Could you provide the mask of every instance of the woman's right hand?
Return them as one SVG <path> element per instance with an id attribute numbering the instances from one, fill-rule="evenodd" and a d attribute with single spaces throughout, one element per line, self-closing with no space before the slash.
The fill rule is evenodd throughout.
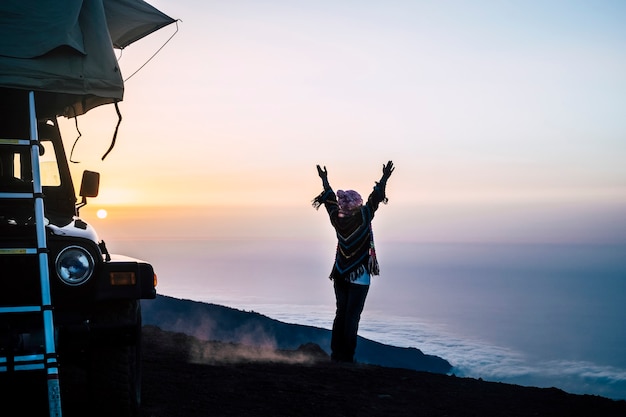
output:
<path id="1" fill-rule="evenodd" d="M 387 161 L 389 162 L 385 165 L 383 165 L 383 173 L 382 180 L 385 181 L 390 177 L 395 168 L 394 169 L 393 162 L 391 161 Z"/>

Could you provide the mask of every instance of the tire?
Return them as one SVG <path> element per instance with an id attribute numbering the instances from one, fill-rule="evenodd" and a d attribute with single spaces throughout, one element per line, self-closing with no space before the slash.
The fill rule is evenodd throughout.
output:
<path id="1" fill-rule="evenodd" d="M 134 335 L 126 335 L 104 339 L 96 338 L 89 352 L 89 379 L 91 403 L 94 408 L 94 415 L 103 416 L 128 417 L 138 417 L 141 404 L 141 318 L 140 303 L 136 300 L 131 300 L 109 304 L 101 310 L 93 320 L 99 324 L 112 327 L 120 323 L 132 323 Z"/>

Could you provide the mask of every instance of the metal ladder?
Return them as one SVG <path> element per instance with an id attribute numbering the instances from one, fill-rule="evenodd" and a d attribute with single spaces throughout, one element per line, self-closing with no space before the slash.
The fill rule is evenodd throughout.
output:
<path id="1" fill-rule="evenodd" d="M 28 100 L 30 128 L 30 139 L 0 139 L 0 145 L 23 146 L 30 147 L 33 185 L 33 192 L 22 192 L 18 193 L 0 192 L 0 199 L 28 199 L 33 201 L 34 207 L 37 248 L 0 248 L 0 255 L 38 255 L 41 292 L 41 305 L 6 306 L 0 306 L 0 314 L 41 313 L 43 322 L 44 342 L 44 353 L 4 357 L 0 357 L 0 372 L 16 371 L 45 370 L 47 379 L 49 413 L 51 417 L 61 417 L 61 400 L 59 380 L 59 371 L 56 350 L 48 265 L 48 252 L 47 248 L 43 198 L 39 160 L 39 142 L 34 92 L 30 91 L 28 95 Z"/>

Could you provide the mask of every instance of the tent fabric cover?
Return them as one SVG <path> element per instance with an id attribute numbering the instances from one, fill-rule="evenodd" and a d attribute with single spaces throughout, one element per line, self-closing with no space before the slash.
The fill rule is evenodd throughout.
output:
<path id="1" fill-rule="evenodd" d="M 165 26 L 166 26 L 176 21 L 143 1 L 131 0 L 118 0 L 114 2 L 105 1 L 104 4 L 108 27 L 114 48 L 122 49 L 136 41 Z"/>
<path id="2" fill-rule="evenodd" d="M 113 47 L 122 48 L 176 21 L 142 0 L 64 0 L 61 4 L 54 0 L 1 0 L 0 5 L 0 88 L 31 90 L 36 92 L 37 111 L 40 117 L 59 116 L 74 117 L 85 113 L 96 106 L 123 100 L 124 85 Z"/>

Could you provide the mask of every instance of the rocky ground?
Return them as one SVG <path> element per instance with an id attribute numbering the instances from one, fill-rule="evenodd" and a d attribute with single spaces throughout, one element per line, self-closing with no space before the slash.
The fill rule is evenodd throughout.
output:
<path id="1" fill-rule="evenodd" d="M 182 333 L 167 332 L 153 326 L 143 326 L 143 405 L 140 417 L 258 417 L 262 416 L 285 417 L 381 416 L 388 417 L 481 416 L 529 416 L 563 417 L 582 416 L 626 416 L 626 401 L 615 401 L 597 396 L 569 394 L 555 388 L 541 389 L 403 369 L 370 365 L 333 363 L 317 344 L 305 344 L 296 350 L 279 351 L 230 343 L 202 341 Z M 0 385 L 1 416 L 47 415 L 44 377 L 37 383 L 30 381 Z M 73 385 L 62 379 L 63 417 L 94 416 L 94 409 L 80 393 L 85 390 L 83 384 Z"/>
<path id="2" fill-rule="evenodd" d="M 272 352 L 229 344 L 201 342 L 186 335 L 162 331 L 153 327 L 144 327 L 144 392 L 142 417 L 271 416 L 327 417 L 336 416 L 413 416 L 499 416 L 626 416 L 626 401 L 615 401 L 598 396 L 572 395 L 557 389 L 540 389 L 408 370 L 367 365 L 333 363 L 317 345 L 305 345 L 296 351 Z"/>

